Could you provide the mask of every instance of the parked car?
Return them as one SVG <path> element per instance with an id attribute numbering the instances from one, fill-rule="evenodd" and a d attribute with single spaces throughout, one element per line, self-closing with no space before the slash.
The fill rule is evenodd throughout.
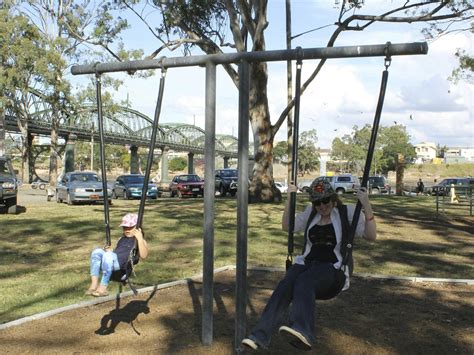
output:
<path id="1" fill-rule="evenodd" d="M 448 178 L 444 179 L 438 184 L 431 187 L 431 195 L 447 196 L 449 193 L 451 185 L 453 185 L 457 186 L 462 185 L 469 186 L 469 179 L 467 178 L 458 177 L 454 178 Z"/>
<path id="2" fill-rule="evenodd" d="M 349 174 L 343 174 L 345 175 L 325 176 L 320 176 L 313 181 L 328 181 L 337 194 L 341 194 L 348 193 L 352 193 L 358 190 L 360 186 L 358 179 L 354 176 Z"/>
<path id="3" fill-rule="evenodd" d="M 390 193 L 391 189 L 391 187 L 388 183 L 386 178 L 383 176 L 369 176 L 368 181 L 368 187 L 371 194 Z"/>
<path id="4" fill-rule="evenodd" d="M 118 176 L 113 186 L 112 194 L 112 198 L 116 199 L 120 197 L 124 199 L 131 199 L 136 198 L 140 199 L 142 195 L 143 184 L 144 182 L 145 176 L 141 174 L 130 174 Z M 157 187 L 157 185 L 153 183 L 149 183 L 147 190 L 147 198 L 157 199 L 157 197 L 161 197 L 162 193 L 162 189 Z"/>
<path id="5" fill-rule="evenodd" d="M 224 169 L 219 169 L 215 171 L 215 190 L 219 192 L 221 197 L 225 197 L 228 192 L 232 197 L 237 193 L 238 169 L 226 168 Z"/>
<path id="6" fill-rule="evenodd" d="M 280 190 L 281 193 L 286 193 L 288 189 L 288 186 L 285 184 L 284 183 L 275 181 L 274 183 L 276 187 Z"/>
<path id="7" fill-rule="evenodd" d="M 204 197 L 204 182 L 198 175 L 192 174 L 187 174 L 183 175 L 178 175 L 173 178 L 169 186 L 169 189 L 171 197 L 178 196 L 180 199 L 184 196 L 191 196 L 196 197 L 200 195 Z"/>
<path id="8" fill-rule="evenodd" d="M 7 213 L 12 214 L 16 214 L 17 210 L 17 198 L 19 182 L 16 176 L 17 172 L 13 169 L 10 158 L 4 156 L 0 156 L 0 205 L 5 206 Z"/>
<path id="9" fill-rule="evenodd" d="M 98 175 L 94 172 L 74 171 L 76 172 L 69 172 L 63 175 L 58 181 L 56 188 L 56 201 L 59 203 L 66 201 L 70 205 L 80 202 L 90 203 L 103 202 L 104 200 L 104 196 L 102 186 L 102 182 Z M 107 195 L 110 202 L 112 194 L 112 189 L 108 188 Z"/>

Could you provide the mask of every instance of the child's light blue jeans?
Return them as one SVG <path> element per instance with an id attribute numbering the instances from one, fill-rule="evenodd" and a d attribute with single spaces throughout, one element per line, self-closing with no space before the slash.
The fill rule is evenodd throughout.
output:
<path id="1" fill-rule="evenodd" d="M 99 277 L 100 269 L 102 271 L 101 285 L 108 287 L 111 276 L 114 271 L 120 270 L 120 266 L 118 261 L 117 254 L 111 251 L 105 251 L 101 248 L 97 248 L 92 251 L 90 261 L 90 272 L 91 276 Z"/>

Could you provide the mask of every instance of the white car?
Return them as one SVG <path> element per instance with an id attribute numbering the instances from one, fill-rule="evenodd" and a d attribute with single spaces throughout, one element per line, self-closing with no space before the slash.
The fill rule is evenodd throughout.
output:
<path id="1" fill-rule="evenodd" d="M 286 193 L 288 188 L 289 187 L 285 184 L 284 183 L 275 181 L 274 183 L 276 187 L 280 190 L 281 193 Z"/>

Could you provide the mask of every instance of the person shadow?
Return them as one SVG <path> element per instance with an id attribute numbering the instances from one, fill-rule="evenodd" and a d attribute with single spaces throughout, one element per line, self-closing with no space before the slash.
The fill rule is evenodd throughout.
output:
<path id="1" fill-rule="evenodd" d="M 128 323 L 138 336 L 142 334 L 135 328 L 134 322 L 140 314 L 149 314 L 150 310 L 148 303 L 155 294 L 157 290 L 156 284 L 154 288 L 146 300 L 134 300 L 128 303 L 122 308 L 120 308 L 120 298 L 117 296 L 115 309 L 111 311 L 101 319 L 100 326 L 94 333 L 98 335 L 109 335 L 114 333 L 117 326 L 121 323 Z"/>

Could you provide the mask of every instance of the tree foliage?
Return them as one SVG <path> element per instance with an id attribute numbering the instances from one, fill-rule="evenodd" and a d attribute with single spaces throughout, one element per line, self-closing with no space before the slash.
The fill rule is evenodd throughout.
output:
<path id="1" fill-rule="evenodd" d="M 380 125 L 376 142 L 373 159 L 371 165 L 371 172 L 375 174 L 380 173 L 386 174 L 389 170 L 395 170 L 397 154 L 403 154 L 407 162 L 414 159 L 416 155 L 414 147 L 410 142 L 410 137 L 407 132 L 406 127 L 400 124 L 386 127 Z M 369 145 L 372 127 L 368 124 L 361 128 L 354 126 L 352 133 L 341 138 L 334 139 L 332 143 L 332 151 L 331 156 L 333 160 L 338 160 L 344 162 L 345 170 L 360 174 L 364 168 L 367 155 L 367 150 Z"/>
<path id="2" fill-rule="evenodd" d="M 187 161 L 185 158 L 181 157 L 173 157 L 169 162 L 169 169 L 172 171 L 181 171 L 185 169 L 187 165 Z"/>
<path id="3" fill-rule="evenodd" d="M 313 172 L 318 167 L 319 161 L 319 153 L 316 144 L 318 140 L 317 133 L 315 129 L 312 130 L 303 132 L 302 133 L 299 138 L 298 147 L 298 171 L 303 177 L 305 173 Z"/>

